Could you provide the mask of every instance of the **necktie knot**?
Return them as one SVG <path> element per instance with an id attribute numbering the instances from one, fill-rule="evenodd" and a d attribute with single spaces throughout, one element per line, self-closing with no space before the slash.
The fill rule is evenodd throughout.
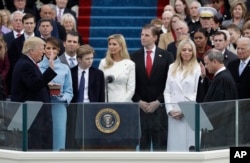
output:
<path id="1" fill-rule="evenodd" d="M 147 55 L 149 55 L 153 52 L 150 50 L 148 50 L 146 51 Z"/>
<path id="2" fill-rule="evenodd" d="M 69 57 L 69 62 L 70 60 L 69 64 L 70 68 L 74 67 L 75 65 L 74 60 L 75 62 L 75 58 L 71 57 L 70 59 Z"/>
<path id="3" fill-rule="evenodd" d="M 20 37 L 21 35 L 22 34 L 18 33 L 17 32 L 16 37 Z"/>

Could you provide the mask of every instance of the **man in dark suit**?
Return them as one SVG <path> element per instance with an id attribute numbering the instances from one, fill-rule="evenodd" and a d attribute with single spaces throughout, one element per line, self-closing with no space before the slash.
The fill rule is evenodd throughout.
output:
<path id="1" fill-rule="evenodd" d="M 24 31 L 22 35 L 15 39 L 13 41 L 9 49 L 8 50 L 8 54 L 9 58 L 10 66 L 9 74 L 8 74 L 10 78 L 9 79 L 11 84 L 12 77 L 12 73 L 14 66 L 22 54 L 22 50 L 23 46 L 25 40 L 31 36 L 35 36 L 34 31 L 36 23 L 35 22 L 35 16 L 31 14 L 25 14 L 22 19 L 22 23 L 24 28 Z"/>
<path id="2" fill-rule="evenodd" d="M 57 38 L 59 37 L 62 40 L 64 40 L 66 35 L 66 31 L 64 27 L 59 23 L 55 20 L 53 19 L 55 19 L 53 14 L 53 10 L 51 6 L 46 4 L 45 4 L 41 6 L 39 14 L 41 20 L 42 19 L 51 19 L 51 24 L 52 22 L 53 29 L 51 33 L 51 35 Z M 39 33 L 38 26 L 35 31 L 39 35 L 40 31 Z"/>
<path id="3" fill-rule="evenodd" d="M 16 11 L 11 14 L 11 21 L 13 29 L 12 31 L 8 33 L 3 35 L 3 37 L 7 45 L 8 51 L 10 50 L 12 42 L 17 38 L 23 33 L 23 25 L 22 23 L 23 13 L 19 11 Z M 10 95 L 11 91 L 11 85 L 12 73 L 13 67 L 10 67 L 10 69 L 6 81 L 8 92 Z M 12 59 L 9 54 L 8 57 L 10 63 Z"/>
<path id="4" fill-rule="evenodd" d="M 224 57 L 224 66 L 227 67 L 229 62 L 238 58 L 237 55 L 230 51 L 226 48 L 228 44 L 227 43 L 227 37 L 225 33 L 221 31 L 217 31 L 214 35 L 213 42 L 214 40 L 214 48 L 217 50 L 221 51 Z"/>
<path id="5" fill-rule="evenodd" d="M 72 31 L 72 32 L 67 33 L 66 38 L 64 41 L 65 52 L 60 56 L 59 57 L 60 61 L 65 64 L 69 66 L 70 68 L 74 67 L 78 64 L 77 59 L 77 54 L 76 54 L 78 47 L 79 49 L 79 44 L 78 39 L 79 41 L 79 37 L 78 33 Z M 74 136 L 75 130 L 75 126 L 76 112 L 76 108 L 74 104 L 72 105 L 70 105 L 67 109 L 67 123 L 66 142 L 66 149 L 76 149 Z M 74 82 L 76 79 L 76 77 L 74 77 L 75 80 L 73 80 Z"/>
<path id="6" fill-rule="evenodd" d="M 37 14 L 37 9 L 35 8 L 30 8 L 26 7 L 27 1 L 28 0 L 13 0 L 14 7 L 10 9 L 10 12 L 13 13 L 15 11 L 19 11 L 23 13 L 24 14 L 29 13 L 36 16 Z"/>
<path id="7" fill-rule="evenodd" d="M 74 96 L 71 102 L 73 104 L 78 103 L 101 102 L 105 102 L 105 86 L 104 75 L 102 71 L 93 67 L 92 66 L 94 53 L 94 49 L 89 45 L 86 44 L 79 47 L 77 51 L 77 58 L 78 66 L 76 66 L 71 69 L 73 88 L 73 92 Z M 70 114 L 68 114 L 68 129 L 67 133 L 68 149 L 83 149 L 82 142 L 83 134 L 82 136 L 83 125 L 82 108 L 74 107 L 77 105 L 73 105 L 69 108 Z M 79 81 L 80 81 L 82 75 L 82 71 L 85 71 L 84 75 L 85 81 L 83 100 L 79 101 L 80 90 L 79 89 L 80 85 Z"/>
<path id="8" fill-rule="evenodd" d="M 228 66 L 228 69 L 231 73 L 235 82 L 236 82 L 238 93 L 238 99 L 249 99 L 250 97 L 250 45 L 250 39 L 245 37 L 243 37 L 238 39 L 237 44 L 237 53 L 238 59 L 231 61 Z M 241 144 L 245 145 L 250 143 L 250 136 L 249 138 L 250 132 L 250 121 L 249 116 L 250 118 L 249 104 L 250 104 L 249 100 L 241 100 L 239 103 L 239 109 L 240 113 L 239 115 L 240 137 L 240 144 Z"/>
<path id="9" fill-rule="evenodd" d="M 56 11 L 57 9 L 56 13 L 57 11 L 56 16 L 57 14 L 56 18 L 58 22 L 61 22 L 62 15 L 66 13 L 69 13 L 73 15 L 77 23 L 76 14 L 76 13 L 69 8 L 67 8 L 68 0 L 55 0 L 56 4 Z"/>
<path id="10" fill-rule="evenodd" d="M 48 88 L 48 84 L 56 75 L 53 69 L 53 58 L 51 59 L 51 63 L 45 72 L 42 74 L 36 64 L 41 61 L 43 56 L 45 43 L 42 39 L 35 37 L 31 37 L 25 41 L 22 52 L 25 55 L 22 55 L 16 64 L 13 71 L 13 75 L 11 95 L 11 101 L 17 102 L 34 101 L 40 101 L 46 103 L 50 103 L 50 96 Z M 45 149 L 52 149 L 52 145 L 51 138 L 52 134 L 51 125 L 52 127 L 51 120 L 51 110 L 49 105 L 44 105 L 39 111 L 34 121 L 28 131 L 28 149 L 34 149 L 38 150 Z"/>
<path id="11" fill-rule="evenodd" d="M 13 40 L 23 33 L 23 26 L 22 21 L 23 13 L 19 11 L 16 11 L 11 14 L 11 22 L 13 29 L 13 31 L 3 35 L 3 37 L 5 41 L 7 44 L 7 48 L 9 49 L 11 45 Z"/>
<path id="12" fill-rule="evenodd" d="M 150 151 L 151 142 L 152 140 L 153 150 L 158 151 L 167 151 L 167 126 L 168 121 L 164 104 L 164 99 L 163 94 L 167 77 L 169 66 L 173 61 L 172 55 L 166 51 L 163 50 L 155 46 L 155 42 L 157 38 L 157 29 L 153 25 L 147 24 L 142 28 L 141 37 L 141 41 L 143 48 L 135 52 L 131 55 L 131 59 L 135 62 L 136 66 L 136 83 L 135 94 L 133 98 L 133 102 L 138 102 L 140 107 L 141 132 L 140 145 L 140 151 Z"/>
<path id="13" fill-rule="evenodd" d="M 61 62 L 66 64 L 71 68 L 75 66 L 76 64 L 77 66 L 77 56 L 76 52 L 79 47 L 79 36 L 77 32 L 71 31 L 67 33 L 66 38 L 63 43 L 65 48 L 65 51 L 59 58 Z"/>
<path id="14" fill-rule="evenodd" d="M 236 85 L 229 71 L 225 67 L 223 62 L 224 58 L 223 54 L 219 51 L 215 49 L 210 49 L 204 54 L 204 58 L 205 68 L 202 64 L 201 64 L 202 74 L 199 83 L 198 87 L 197 98 L 205 94 L 203 101 L 198 102 L 210 102 L 219 101 L 216 103 L 205 103 L 201 105 L 213 126 L 213 130 L 207 131 L 206 129 L 202 133 L 201 148 L 224 148 L 229 146 L 234 145 L 235 139 L 235 113 L 234 102 L 218 102 L 220 101 L 229 100 L 233 100 L 237 99 L 237 92 Z M 210 73 L 215 75 L 209 86 L 207 86 L 209 82 L 207 77 L 205 78 L 206 74 L 205 67 Z"/>

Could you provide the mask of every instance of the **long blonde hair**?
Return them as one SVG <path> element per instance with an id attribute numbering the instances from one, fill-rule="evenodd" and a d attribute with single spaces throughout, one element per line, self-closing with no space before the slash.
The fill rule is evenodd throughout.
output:
<path id="1" fill-rule="evenodd" d="M 3 60 L 6 54 L 7 48 L 7 47 L 6 43 L 2 37 L 0 37 L 0 59 L 2 59 Z"/>
<path id="2" fill-rule="evenodd" d="M 114 34 L 110 36 L 109 36 L 107 40 L 108 42 L 108 44 L 111 39 L 115 39 L 118 43 L 121 48 L 120 55 L 121 59 L 130 59 L 130 58 L 127 48 L 126 42 L 124 36 L 121 34 Z M 111 54 L 110 53 L 109 48 L 106 53 L 106 58 L 105 56 L 106 64 L 104 67 L 104 69 L 110 68 L 114 63 L 114 61 Z"/>
<path id="3" fill-rule="evenodd" d="M 179 44 L 177 50 L 177 54 L 176 59 L 172 66 L 173 72 L 172 70 L 172 74 L 174 77 L 177 73 L 177 71 L 183 71 L 184 73 L 184 77 L 185 77 L 189 74 L 193 74 L 195 69 L 195 67 L 199 65 L 197 59 L 197 55 L 196 48 L 194 42 L 190 39 L 183 39 Z M 192 48 L 192 54 L 193 54 L 191 59 L 188 64 L 185 68 L 184 70 L 183 67 L 183 61 L 181 57 L 181 53 L 183 48 L 185 44 L 190 44 Z"/>

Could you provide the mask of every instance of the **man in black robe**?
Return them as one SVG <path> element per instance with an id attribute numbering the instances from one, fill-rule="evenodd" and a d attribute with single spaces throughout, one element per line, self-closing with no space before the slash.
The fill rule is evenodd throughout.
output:
<path id="1" fill-rule="evenodd" d="M 205 67 L 201 63 L 202 74 L 199 82 L 197 96 L 197 102 L 207 102 L 200 105 L 206 114 L 213 127 L 212 131 L 204 129 L 202 132 L 201 143 L 201 149 L 214 148 L 212 149 L 220 148 L 224 148 L 229 146 L 234 145 L 235 141 L 235 114 L 234 101 L 230 101 L 222 102 L 228 100 L 232 100 L 237 99 L 237 92 L 236 85 L 232 77 L 230 72 L 226 69 L 223 63 L 224 56 L 221 52 L 215 49 L 209 49 L 204 55 L 204 59 Z M 213 80 L 209 81 L 205 76 L 205 68 L 209 71 L 207 72 L 214 74 Z M 208 103 L 216 101 L 216 103 Z"/>

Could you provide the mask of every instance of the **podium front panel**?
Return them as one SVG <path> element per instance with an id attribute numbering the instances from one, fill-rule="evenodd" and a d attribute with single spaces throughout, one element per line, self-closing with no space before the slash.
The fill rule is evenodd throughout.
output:
<path id="1" fill-rule="evenodd" d="M 83 124 L 82 136 L 83 140 L 83 148 L 98 148 L 102 149 L 117 148 L 117 149 L 125 147 L 126 148 L 135 148 L 138 144 L 140 135 L 139 120 L 139 111 L 138 104 L 128 103 L 88 103 L 78 107 L 78 117 L 79 115 L 79 110 L 82 110 L 81 114 L 83 118 L 82 124 Z"/>

